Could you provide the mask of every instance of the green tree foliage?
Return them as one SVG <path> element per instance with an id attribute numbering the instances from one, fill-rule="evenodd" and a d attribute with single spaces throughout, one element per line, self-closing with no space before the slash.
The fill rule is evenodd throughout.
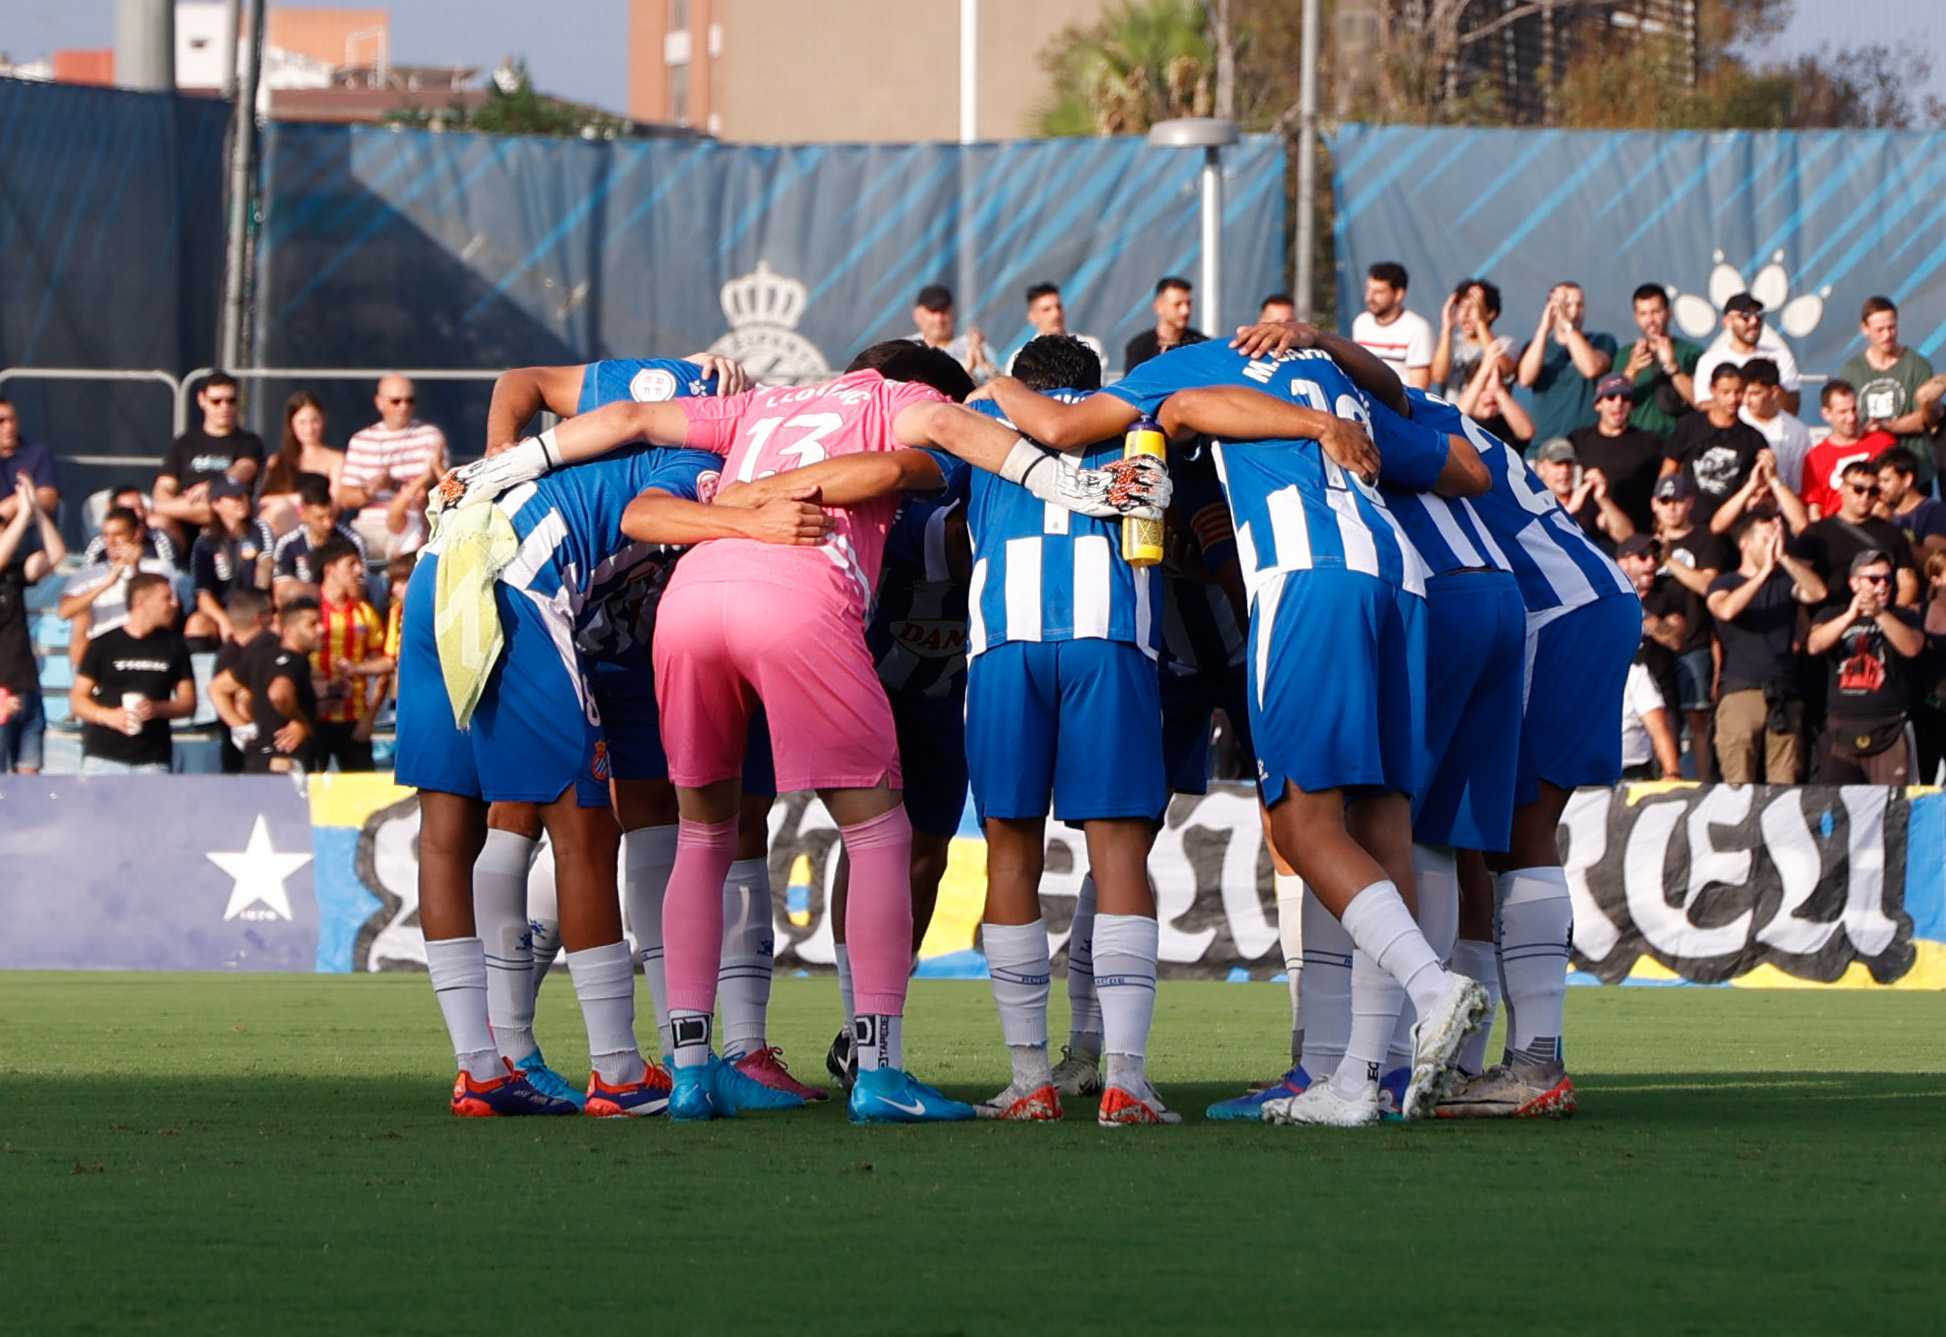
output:
<path id="1" fill-rule="evenodd" d="M 636 133 L 634 123 L 601 110 L 541 94 L 534 87 L 526 62 L 515 58 L 506 69 L 497 70 L 488 85 L 486 100 L 476 108 L 454 103 L 444 108 L 409 107 L 387 118 L 395 123 L 421 128 L 472 130 L 486 133 L 591 138 L 609 138 Z"/>
<path id="2" fill-rule="evenodd" d="M 1212 113 L 1215 59 L 1208 37 L 1204 7 L 1193 0 L 1123 0 L 1109 6 L 1097 25 L 1066 28 L 1043 53 L 1042 60 L 1052 79 L 1052 98 L 1036 118 L 1040 132 L 1049 135 L 1137 134 L 1159 120 Z"/>

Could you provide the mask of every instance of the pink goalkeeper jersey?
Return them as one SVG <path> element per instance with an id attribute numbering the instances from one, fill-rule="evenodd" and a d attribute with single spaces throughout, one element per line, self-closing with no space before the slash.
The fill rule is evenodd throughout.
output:
<path id="1" fill-rule="evenodd" d="M 817 386 L 764 388 L 727 398 L 701 397 L 678 400 L 688 421 L 687 446 L 725 456 L 723 482 L 750 482 L 832 457 L 900 449 L 891 432 L 898 413 L 912 404 L 948 401 L 939 391 L 920 383 L 891 381 L 868 369 Z M 699 545 L 677 565 L 674 580 L 763 581 L 829 594 L 838 606 L 863 618 L 872 604 L 887 536 L 901 498 L 893 494 L 849 508 L 827 508 L 835 523 L 828 542 L 816 547 L 796 547 L 743 539 L 716 539 Z"/>

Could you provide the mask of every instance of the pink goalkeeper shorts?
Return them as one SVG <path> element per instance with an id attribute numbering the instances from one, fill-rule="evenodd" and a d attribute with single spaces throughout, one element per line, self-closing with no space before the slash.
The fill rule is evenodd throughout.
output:
<path id="1" fill-rule="evenodd" d="M 679 787 L 698 788 L 741 776 L 749 718 L 760 700 L 768 716 L 778 792 L 833 788 L 902 787 L 893 717 L 855 612 L 834 607 L 815 592 L 763 581 L 684 581 L 680 567 L 658 606 L 653 642 L 655 688 L 670 781 Z"/>

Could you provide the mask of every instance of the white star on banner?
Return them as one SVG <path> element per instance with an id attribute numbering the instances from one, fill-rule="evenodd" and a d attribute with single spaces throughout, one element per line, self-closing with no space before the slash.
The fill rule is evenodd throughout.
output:
<path id="1" fill-rule="evenodd" d="M 206 857 L 235 880 L 223 917 L 226 921 L 241 917 L 252 919 L 293 919 L 291 904 L 284 883 L 286 878 L 311 861 L 312 854 L 276 853 L 273 849 L 265 817 L 259 813 L 245 850 L 238 852 L 206 852 Z"/>

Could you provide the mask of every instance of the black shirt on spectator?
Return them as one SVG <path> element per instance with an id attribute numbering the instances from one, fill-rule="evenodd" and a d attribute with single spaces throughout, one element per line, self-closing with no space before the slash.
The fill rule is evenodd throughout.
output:
<path id="1" fill-rule="evenodd" d="M 246 772 L 267 772 L 270 759 L 285 755 L 308 767 L 311 739 L 295 753 L 278 752 L 273 737 L 292 718 L 281 713 L 270 699 L 270 686 L 280 679 L 288 680 L 294 688 L 303 716 L 315 725 L 317 704 L 309 656 L 286 648 L 275 634 L 265 632 L 242 654 L 236 675 L 250 674 L 245 684 L 251 696 L 251 718 L 257 734 L 246 758 Z"/>
<path id="2" fill-rule="evenodd" d="M 181 681 L 194 679 L 188 649 L 181 636 L 171 630 L 158 629 L 138 639 L 119 626 L 89 641 L 78 672 L 95 683 L 92 700 L 110 710 L 120 710 L 123 696 L 136 693 L 154 702 L 170 701 Z M 133 765 L 168 764 L 172 756 L 170 721 L 156 717 L 146 722 L 139 734 L 132 736 L 115 729 L 92 723 L 82 725 L 83 754 Z"/>
<path id="3" fill-rule="evenodd" d="M 26 606 L 27 585 L 23 567 L 17 563 L 0 568 L 0 685 L 21 697 L 38 694 L 39 667 L 34 656 L 30 625 L 31 619 Z"/>
<path id="4" fill-rule="evenodd" d="M 1720 573 L 1736 570 L 1738 560 L 1725 539 L 1697 526 L 1681 537 L 1661 539 L 1666 566 L 1671 563 L 1681 564 L 1692 570 L 1716 570 Z M 1696 605 L 1683 648 L 1684 653 L 1709 647 L 1711 617 L 1701 596 L 1690 594 Z M 1687 590 L 1677 586 L 1682 593 L 1689 594 Z"/>
<path id="5" fill-rule="evenodd" d="M 219 437 L 208 435 L 199 424 L 190 428 L 174 440 L 159 472 L 160 475 L 174 477 L 180 490 L 184 491 L 227 474 L 237 460 L 252 459 L 261 465 L 266 455 L 261 439 L 253 433 L 241 430 Z"/>
<path id="6" fill-rule="evenodd" d="M 1914 673 L 1921 659 L 1904 657 L 1889 645 L 1875 618 L 1859 617 L 1851 620 L 1838 643 L 1824 655 L 1829 669 L 1826 704 L 1827 714 L 1832 721 L 1843 721 L 1846 728 L 1866 730 L 1903 721 L 1908 714 L 1914 691 Z M 1905 608 L 1889 608 L 1890 616 L 1914 628 L 1920 628 L 1920 617 Z M 1817 620 L 1822 624 L 1850 616 L 1849 600 L 1846 605 Z"/>
<path id="7" fill-rule="evenodd" d="M 1807 563 L 1827 582 L 1827 599 L 1819 606 L 1821 611 L 1850 604 L 1849 577 L 1851 562 L 1858 553 L 1878 549 L 1890 554 L 1894 567 L 1895 593 L 1898 570 L 1915 570 L 1910 544 L 1900 529 L 1888 521 L 1870 517 L 1858 522 L 1848 521 L 1837 515 L 1814 522 L 1787 544 L 1791 555 Z"/>
<path id="8" fill-rule="evenodd" d="M 1125 347 L 1124 360 L 1124 374 L 1163 352 L 1157 331 L 1152 328 L 1130 339 Z M 1174 347 L 1183 347 L 1206 341 L 1208 336 L 1191 327 L 1185 328 Z"/>
<path id="9" fill-rule="evenodd" d="M 1909 512 L 1893 516 L 1889 522 L 1906 534 L 1915 553 L 1921 551 L 1925 540 L 1930 537 L 1946 538 L 1946 503 L 1928 496 Z"/>
<path id="10" fill-rule="evenodd" d="M 208 591 L 220 604 L 232 591 L 257 587 L 256 568 L 259 557 L 271 553 L 275 545 L 275 537 L 268 524 L 260 519 L 247 522 L 243 536 L 216 536 L 208 529 L 198 536 L 192 548 L 191 569 L 193 587 L 198 592 Z"/>
<path id="11" fill-rule="evenodd" d="M 1685 415 L 1676 425 L 1663 452 L 1667 459 L 1675 461 L 1695 482 L 1698 492 L 1693 515 L 1697 524 L 1706 528 L 1716 509 L 1745 483 L 1760 452 L 1769 446 L 1763 435 L 1739 420 L 1722 429 L 1715 426 L 1705 411 Z"/>
<path id="12" fill-rule="evenodd" d="M 1610 499 L 1630 518 L 1639 533 L 1652 533 L 1655 527 L 1650 498 L 1661 467 L 1663 441 L 1647 431 L 1628 427 L 1617 437 L 1604 436 L 1596 426 L 1574 431 L 1568 438 L 1575 448 L 1578 461 L 1582 467 L 1599 469 L 1607 479 Z"/>
<path id="13" fill-rule="evenodd" d="M 1682 652 L 1708 645 L 1708 613 L 1702 599 L 1679 584 L 1672 576 L 1659 575 L 1641 600 L 1645 614 L 1660 618 L 1679 612 L 1687 620 Z M 1645 637 L 1642 643 L 1640 657 L 1659 683 L 1673 674 L 1675 652 L 1661 644 Z"/>
<path id="14" fill-rule="evenodd" d="M 301 525 L 278 540 L 274 549 L 274 577 L 295 579 L 308 584 L 318 584 L 322 577 L 311 557 L 315 551 L 308 530 Z M 365 546 L 362 538 L 349 525 L 339 524 L 333 529 L 333 537 L 341 538 L 350 543 L 364 558 Z"/>
<path id="15" fill-rule="evenodd" d="M 1714 629 L 1723 649 L 1720 684 L 1722 694 L 1790 682 L 1793 671 L 1792 642 L 1796 624 L 1797 601 L 1793 597 L 1794 581 L 1782 568 L 1775 569 L 1736 620 L 1716 619 Z M 1710 593 L 1741 589 L 1749 578 L 1736 571 L 1726 571 L 1711 584 Z"/>

